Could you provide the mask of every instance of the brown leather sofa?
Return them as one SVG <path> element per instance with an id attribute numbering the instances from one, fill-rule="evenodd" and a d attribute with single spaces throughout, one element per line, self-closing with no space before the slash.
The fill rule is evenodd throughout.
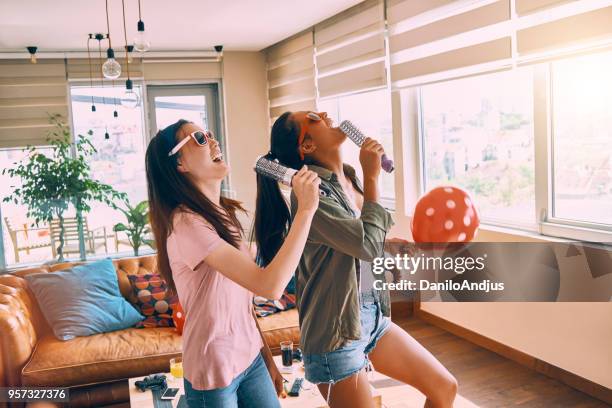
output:
<path id="1" fill-rule="evenodd" d="M 55 338 L 23 276 L 33 273 L 50 273 L 70 267 L 75 263 L 64 263 L 21 270 L 0 276 L 0 387 L 19 386 L 62 386 L 71 388 L 70 406 L 95 407 L 129 401 L 128 378 L 169 371 L 169 359 L 181 354 L 181 336 L 172 328 L 127 329 L 64 341 Z M 275 354 L 279 353 L 279 341 L 292 339 L 295 343 L 299 342 L 298 312 L 294 309 L 259 319 L 259 324 L 266 340 Z M 132 295 L 128 275 L 151 273 L 155 268 L 155 256 L 114 259 L 121 294 L 129 300 Z M 8 406 L 0 403 L 0 407 Z"/>

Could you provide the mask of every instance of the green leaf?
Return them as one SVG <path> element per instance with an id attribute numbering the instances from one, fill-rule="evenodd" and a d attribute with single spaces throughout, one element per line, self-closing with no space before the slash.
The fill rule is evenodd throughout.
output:
<path id="1" fill-rule="evenodd" d="M 149 203 L 147 202 L 149 201 L 145 200 L 137 204 L 137 205 L 135 208 L 135 209 L 138 213 L 142 213 L 146 211 L 148 208 Z"/>
<path id="2" fill-rule="evenodd" d="M 121 223 L 118 223 L 114 225 L 113 230 L 116 232 L 123 231 L 127 231 L 128 229 L 128 228 L 125 224 Z"/>

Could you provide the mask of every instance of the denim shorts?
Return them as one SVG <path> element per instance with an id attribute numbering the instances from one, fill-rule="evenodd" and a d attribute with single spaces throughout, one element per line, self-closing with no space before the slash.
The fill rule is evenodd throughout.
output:
<path id="1" fill-rule="evenodd" d="M 360 340 L 350 340 L 340 348 L 330 352 L 319 354 L 308 354 L 304 355 L 305 376 L 308 381 L 315 384 L 326 383 L 334 383 L 349 377 L 363 369 L 368 363 L 367 357 L 390 326 L 390 319 L 382 315 L 380 305 L 369 296 L 361 296 L 360 306 L 361 336 Z"/>
<path id="2" fill-rule="evenodd" d="M 280 408 L 280 404 L 274 386 L 262 355 L 260 352 L 251 365 L 234 379 L 231 384 L 226 387 L 202 391 L 193 389 L 192 384 L 184 377 L 184 386 L 187 402 L 189 408 L 259 408 L 263 407 L 270 408 Z"/>

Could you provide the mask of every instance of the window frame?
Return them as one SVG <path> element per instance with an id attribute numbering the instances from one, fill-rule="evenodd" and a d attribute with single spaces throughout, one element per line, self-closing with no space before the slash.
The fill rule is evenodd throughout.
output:
<path id="1" fill-rule="evenodd" d="M 147 81 L 142 78 L 133 79 L 135 85 L 140 86 L 141 94 L 142 117 L 141 118 L 145 146 L 147 146 L 153 136 L 151 132 L 147 90 L 148 86 L 205 86 L 216 87 L 215 92 L 216 105 L 214 109 L 215 120 L 217 124 L 218 133 L 223 139 L 224 143 L 227 143 L 223 96 L 223 84 L 221 79 L 201 80 L 161 80 Z M 71 90 L 73 86 L 77 86 L 90 87 L 89 79 L 70 79 L 66 81 L 67 95 L 66 93 L 67 101 L 68 117 L 66 119 L 71 131 L 72 141 L 74 141 L 74 116 L 72 110 L 72 94 Z M 85 252 L 85 241 L 82 231 L 79 238 L 80 253 L 78 259 L 67 261 L 88 261 L 107 258 L 115 258 L 119 257 L 132 256 L 132 253 L 127 251 L 115 253 L 88 256 Z M 5 250 L 3 242 L 0 245 L 0 274 L 13 270 L 31 266 L 38 265 L 38 262 L 30 263 L 23 263 L 11 265 L 6 264 Z M 236 198 L 236 193 L 231 188 L 231 178 L 227 180 L 228 187 L 225 191 L 230 198 Z M 141 255 L 155 254 L 154 250 L 141 249 Z M 4 227 L 0 221 L 0 235 L 4 233 Z M 2 219 L 2 209 L 0 205 L 0 220 Z M 111 85 L 105 83 L 105 87 Z M 121 83 L 119 80 L 116 85 Z"/>
<path id="2" fill-rule="evenodd" d="M 147 120 L 148 114 L 146 87 L 144 80 L 134 79 L 133 83 L 140 88 L 141 124 L 144 135 L 143 141 L 145 149 L 150 140 L 149 124 Z M 69 79 L 67 82 L 68 116 L 68 122 L 71 132 L 71 141 L 74 142 L 75 132 L 74 116 L 72 109 L 72 91 L 73 87 L 92 87 L 87 79 Z M 110 257 L 115 258 L 123 256 L 132 256 L 133 254 L 127 251 L 97 255 L 87 256 L 84 233 L 81 229 L 79 232 L 79 261 L 88 261 Z M 144 247 L 141 255 L 146 255 L 150 253 Z M 122 81 L 119 81 L 114 87 L 121 88 Z M 102 84 L 102 87 L 106 88 L 114 85 Z M 77 217 L 81 217 L 81 213 L 77 213 Z M 101 86 L 98 81 L 95 86 Z M 73 155 L 75 153 L 73 149 Z M 155 251 L 150 252 L 155 253 Z"/>
<path id="3" fill-rule="evenodd" d="M 7 269 L 5 254 L 4 243 L 4 235 L 3 224 L 2 219 L 3 221 L 2 211 L 2 207 L 0 204 L 0 236 L 1 240 L 0 245 L 0 276 L 2 273 L 2 271 Z"/>
<path id="4" fill-rule="evenodd" d="M 416 95 L 417 122 L 418 128 L 416 140 L 418 150 L 419 170 L 418 191 L 419 197 L 426 193 L 426 168 L 427 164 L 425 152 L 424 115 L 423 99 L 422 94 L 422 87 L 428 84 L 414 87 Z M 537 213 L 537 204 L 536 207 L 536 213 L 534 218 L 534 222 L 521 222 L 505 220 L 501 218 L 489 217 L 484 217 L 480 213 L 480 220 L 482 225 L 489 225 L 497 227 L 507 228 L 530 233 L 539 232 Z M 487 75 L 492 75 L 502 72 L 509 72 L 510 70 L 488 72 L 471 75 L 469 77 L 475 77 Z M 535 193 L 537 198 L 537 174 L 535 153 L 534 151 Z M 441 82 L 450 82 L 467 78 L 465 76 L 460 78 L 450 78 Z M 534 145 L 536 144 L 535 125 L 535 115 L 534 118 Z"/>
<path id="5" fill-rule="evenodd" d="M 223 95 L 224 95 L 223 83 L 222 79 L 203 79 L 201 80 L 157 80 L 143 81 L 143 99 L 147 101 L 146 105 L 144 106 L 147 137 L 146 141 L 147 145 L 154 136 L 153 130 L 157 127 L 153 117 L 149 111 L 149 89 L 166 87 L 169 89 L 173 88 L 184 89 L 190 87 L 199 87 L 210 88 L 216 103 L 212 110 L 217 129 L 216 136 L 222 142 L 221 147 L 229 162 L 231 163 L 231 153 L 228 148 L 229 144 L 229 137 L 226 130 L 225 116 Z M 233 184 L 232 179 L 232 172 L 230 172 L 223 181 L 222 192 L 229 198 L 236 199 L 237 195 L 236 191 L 232 189 Z"/>
<path id="6" fill-rule="evenodd" d="M 571 220 L 552 216 L 554 189 L 553 177 L 554 173 L 554 147 L 553 88 L 552 61 L 536 64 L 533 69 L 533 95 L 534 167 L 535 189 L 535 224 L 518 224 L 489 217 L 481 218 L 481 225 L 505 228 L 519 232 L 537 233 L 541 236 L 573 240 L 596 242 L 612 242 L 612 225 Z M 408 114 L 416 115 L 415 144 L 411 147 L 407 144 L 404 149 L 409 148 L 416 149 L 418 157 L 418 180 L 407 180 L 416 183 L 419 196 L 425 193 L 426 161 L 424 148 L 423 109 L 423 100 L 420 85 L 415 87 L 399 90 L 401 97 L 400 105 L 403 113 L 408 108 Z M 410 129 L 402 130 L 401 134 L 410 134 Z M 442 82 L 449 82 L 459 78 L 449 78 Z M 489 73 L 476 73 L 472 76 L 481 76 Z M 406 206 L 406 214 L 410 217 L 408 206 Z M 409 197 L 404 197 L 407 204 Z M 408 103 L 411 99 L 415 103 Z"/>
<path id="7" fill-rule="evenodd" d="M 534 77 L 534 122 L 537 120 L 540 124 L 537 128 L 534 123 L 534 128 L 536 139 L 540 141 L 539 148 L 536 152 L 535 160 L 541 174 L 539 178 L 536 170 L 536 206 L 539 216 L 539 231 L 541 235 L 582 241 L 603 242 L 612 242 L 612 225 L 574 220 L 554 216 L 553 208 L 554 204 L 554 134 L 553 83 L 554 79 L 552 61 L 537 65 Z"/>

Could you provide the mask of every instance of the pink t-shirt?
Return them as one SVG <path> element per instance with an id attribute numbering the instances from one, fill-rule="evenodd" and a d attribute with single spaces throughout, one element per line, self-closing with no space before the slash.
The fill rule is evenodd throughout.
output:
<path id="1" fill-rule="evenodd" d="M 179 298 L 186 315 L 182 338 L 183 344 L 183 360 L 184 376 L 196 390 L 208 390 L 227 386 L 255 360 L 263 345 L 252 314 L 252 293 L 209 266 L 204 260 L 217 247 L 224 242 L 210 224 L 194 213 L 186 211 L 178 211 L 173 218 L 173 230 L 167 241 L 168 256 Z M 242 242 L 241 251 L 249 254 L 247 246 Z"/>

